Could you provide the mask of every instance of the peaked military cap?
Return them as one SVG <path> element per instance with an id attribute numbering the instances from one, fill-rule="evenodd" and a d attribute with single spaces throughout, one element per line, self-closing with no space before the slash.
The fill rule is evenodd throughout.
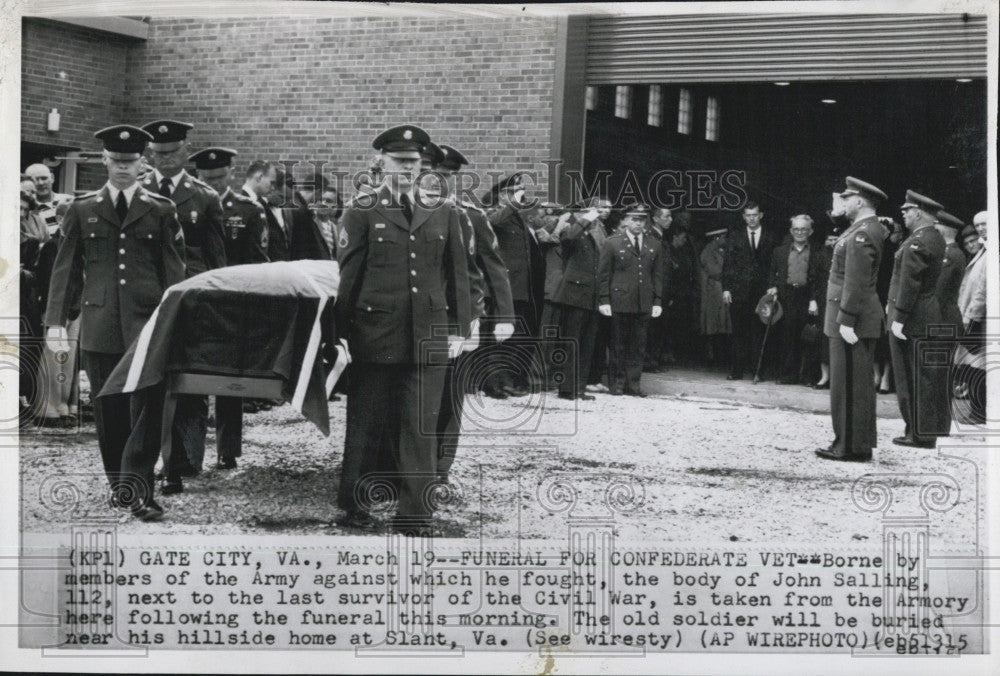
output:
<path id="1" fill-rule="evenodd" d="M 882 190 L 871 184 L 856 178 L 849 176 L 845 179 L 846 189 L 841 192 L 841 196 L 859 195 L 876 202 L 880 202 L 886 200 L 887 196 Z"/>
<path id="2" fill-rule="evenodd" d="M 208 147 L 189 156 L 188 161 L 194 162 L 197 169 L 202 177 L 207 176 L 218 175 L 231 166 L 233 157 L 237 155 L 237 151 L 230 149 L 218 147 Z"/>
<path id="3" fill-rule="evenodd" d="M 907 190 L 906 195 L 906 201 L 899 207 L 904 210 L 912 208 L 917 208 L 929 213 L 932 215 L 936 215 L 944 209 L 943 205 L 928 197 L 918 194 L 911 190 Z"/>
<path id="4" fill-rule="evenodd" d="M 150 134 L 153 138 L 149 145 L 152 150 L 167 152 L 180 148 L 180 142 L 187 138 L 187 132 L 194 126 L 187 123 L 170 120 L 158 120 L 144 125 L 143 129 Z"/>
<path id="5" fill-rule="evenodd" d="M 961 230 L 965 225 L 961 220 L 949 213 L 944 211 L 940 211 L 937 216 L 939 223 L 946 227 L 957 230 Z"/>
<path id="6" fill-rule="evenodd" d="M 427 162 L 432 166 L 438 165 L 441 163 L 445 156 L 441 148 L 436 144 L 430 141 L 421 149 L 421 159 Z"/>
<path id="7" fill-rule="evenodd" d="M 443 144 L 438 146 L 443 156 L 439 164 L 444 168 L 457 171 L 464 165 L 469 163 L 466 157 L 459 151 L 453 147 L 448 145 Z"/>
<path id="8" fill-rule="evenodd" d="M 431 141 L 429 135 L 422 129 L 413 125 L 401 125 L 384 131 L 376 137 L 372 144 L 374 149 L 400 158 L 419 159 L 424 147 Z"/>
<path id="9" fill-rule="evenodd" d="M 623 206 L 623 211 L 626 216 L 640 216 L 646 218 L 650 217 L 650 210 L 647 204 L 636 202 L 631 202 Z"/>
<path id="10" fill-rule="evenodd" d="M 93 135 L 102 141 L 103 147 L 111 159 L 120 160 L 135 160 L 140 158 L 148 143 L 152 140 L 152 135 L 140 128 L 129 125 L 116 125 L 100 130 Z"/>

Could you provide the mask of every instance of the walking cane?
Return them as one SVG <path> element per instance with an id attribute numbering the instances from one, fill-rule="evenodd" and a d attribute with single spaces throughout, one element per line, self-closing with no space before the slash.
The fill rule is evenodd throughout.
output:
<path id="1" fill-rule="evenodd" d="M 768 320 L 765 326 L 765 334 L 763 338 L 760 352 L 755 372 L 753 383 L 757 385 L 760 381 L 760 371 L 767 340 L 774 316 L 774 306 L 772 301 L 768 316 Z"/>

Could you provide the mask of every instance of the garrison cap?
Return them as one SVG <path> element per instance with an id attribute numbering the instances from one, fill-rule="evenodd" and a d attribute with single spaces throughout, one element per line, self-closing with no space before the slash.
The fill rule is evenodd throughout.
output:
<path id="1" fill-rule="evenodd" d="M 906 201 L 899 207 L 904 210 L 912 208 L 917 208 L 935 216 L 944 209 L 943 205 L 928 197 L 918 194 L 911 190 L 907 190 L 906 195 Z"/>
<path id="2" fill-rule="evenodd" d="M 373 148 L 379 151 L 399 158 L 412 159 L 420 159 L 420 155 L 424 148 L 430 141 L 429 135 L 422 129 L 413 125 L 401 125 L 385 130 L 376 137 L 372 144 Z"/>
<path id="3" fill-rule="evenodd" d="M 421 159 L 433 166 L 440 164 L 445 156 L 441 148 L 430 140 L 423 148 L 421 151 Z"/>
<path id="4" fill-rule="evenodd" d="M 937 216 L 938 223 L 946 227 L 956 230 L 960 230 L 964 228 L 965 224 L 956 217 L 949 213 L 944 211 L 940 211 Z"/>
<path id="5" fill-rule="evenodd" d="M 93 135 L 102 141 L 103 147 L 111 159 L 128 161 L 139 159 L 153 136 L 140 128 L 129 125 L 116 125 L 100 130 Z"/>
<path id="6" fill-rule="evenodd" d="M 150 134 L 153 138 L 149 145 L 150 150 L 168 152 L 180 148 L 180 143 L 187 138 L 187 132 L 194 127 L 188 123 L 169 120 L 158 120 L 144 125 L 143 129 Z"/>
<path id="7" fill-rule="evenodd" d="M 871 184 L 856 178 L 849 176 L 845 179 L 846 189 L 841 192 L 841 196 L 859 195 L 876 202 L 880 202 L 886 200 L 887 196 L 882 190 Z"/>
<path id="8" fill-rule="evenodd" d="M 961 231 L 961 236 L 963 240 L 969 237 L 974 236 L 978 238 L 979 234 L 977 230 L 974 226 L 970 225 L 966 225 Z"/>
<path id="9" fill-rule="evenodd" d="M 438 146 L 443 156 L 439 163 L 444 168 L 457 171 L 464 165 L 470 164 L 462 153 L 453 147 L 448 145 L 443 144 Z"/>
<path id="10" fill-rule="evenodd" d="M 220 175 L 231 166 L 233 157 L 239 154 L 235 150 L 219 147 L 210 147 L 199 151 L 189 156 L 188 161 L 193 162 L 198 170 L 201 177 L 217 175 Z"/>

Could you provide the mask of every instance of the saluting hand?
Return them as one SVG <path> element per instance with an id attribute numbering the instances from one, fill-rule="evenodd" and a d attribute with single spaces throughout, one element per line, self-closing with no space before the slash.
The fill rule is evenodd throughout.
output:
<path id="1" fill-rule="evenodd" d="M 897 321 L 893 321 L 891 325 L 891 332 L 897 339 L 902 340 L 907 340 L 907 338 L 903 332 L 904 324 Z"/>
<path id="2" fill-rule="evenodd" d="M 853 345 L 857 343 L 859 339 L 853 327 L 843 325 L 839 325 L 839 330 L 840 334 L 844 341 L 851 345 Z"/>

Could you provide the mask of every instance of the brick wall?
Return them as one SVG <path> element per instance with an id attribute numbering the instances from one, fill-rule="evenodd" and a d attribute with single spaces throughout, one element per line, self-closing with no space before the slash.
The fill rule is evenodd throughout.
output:
<path id="1" fill-rule="evenodd" d="M 466 152 L 476 172 L 537 168 L 544 179 L 544 160 L 549 159 L 555 46 L 555 19 L 526 18 L 506 19 L 352 18 L 324 19 L 291 17 L 283 19 L 152 19 L 148 42 L 136 44 L 130 56 L 124 118 L 141 123 L 162 117 L 188 121 L 197 126 L 188 139 L 194 149 L 211 144 L 236 148 L 238 176 L 251 159 L 328 162 L 340 171 L 365 170 L 374 154 L 369 144 L 376 134 L 389 126 L 409 122 L 422 126 L 438 141 L 450 143 Z"/>

